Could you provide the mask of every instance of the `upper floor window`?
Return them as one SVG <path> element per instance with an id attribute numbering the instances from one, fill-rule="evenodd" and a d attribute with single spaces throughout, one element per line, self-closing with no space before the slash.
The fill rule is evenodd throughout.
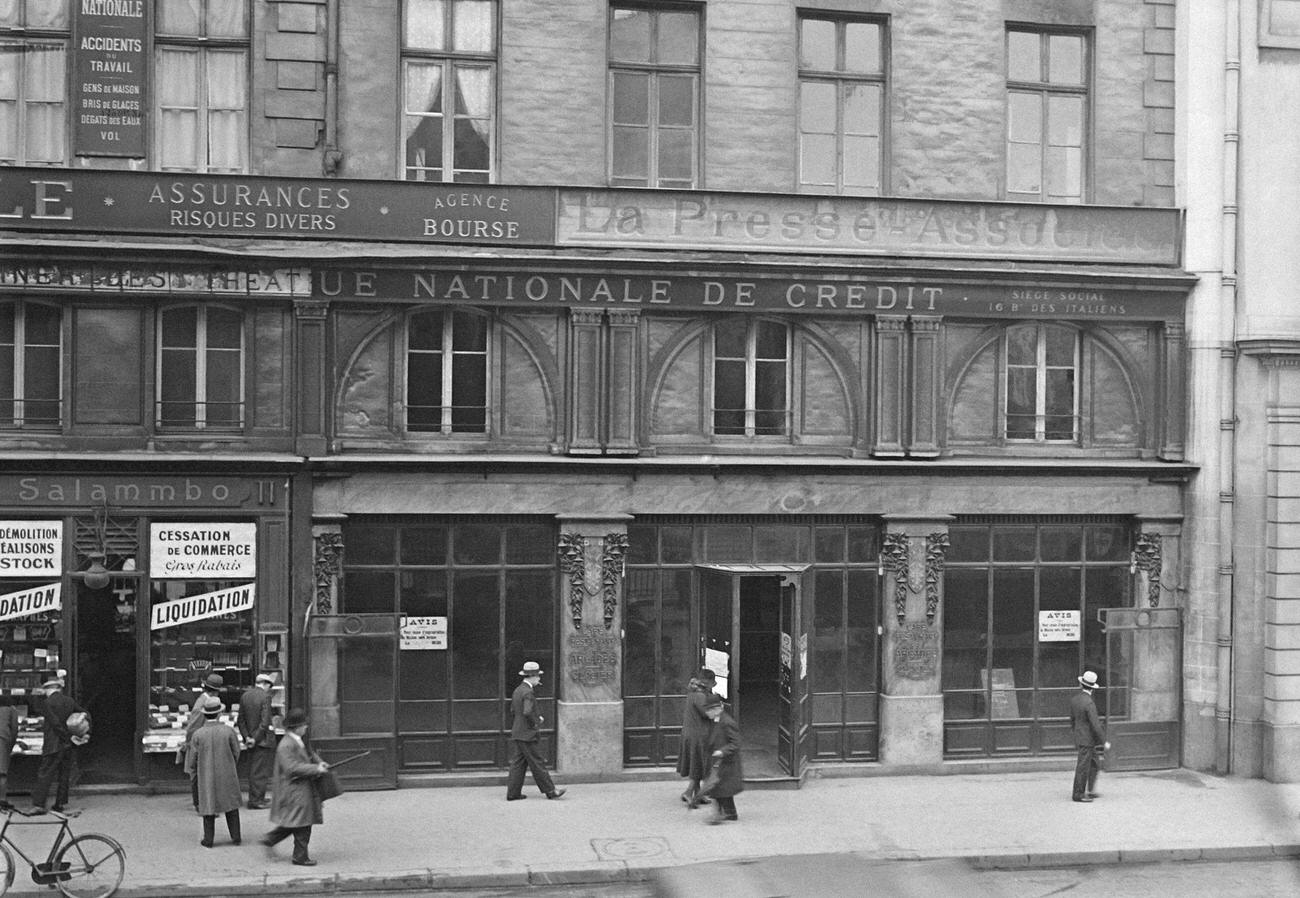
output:
<path id="1" fill-rule="evenodd" d="M 409 180 L 478 183 L 490 183 L 494 176 L 493 161 L 495 153 L 496 0 L 406 0 L 404 7 L 403 50 L 403 137 L 405 158 L 404 177 Z"/>
<path id="2" fill-rule="evenodd" d="M 66 77 L 70 29 L 67 3 L 36 0 L 3 0 L 0 4 L 0 164 L 29 165 L 62 165 L 66 158 Z"/>
<path id="3" fill-rule="evenodd" d="M 718 321 L 713 330 L 713 431 L 715 435 L 756 436 L 782 436 L 790 433 L 790 372 L 791 340 L 789 327 L 781 322 L 737 317 Z"/>
<path id="4" fill-rule="evenodd" d="M 249 51 L 248 0 L 158 0 L 156 10 L 155 145 L 160 170 L 211 173 L 240 173 L 247 172 Z"/>
<path id="5" fill-rule="evenodd" d="M 1079 333 L 1071 328 L 1038 323 L 1014 326 L 1006 331 L 1005 434 L 1007 439 L 1040 442 L 1075 442 L 1078 438 L 1078 405 Z"/>
<path id="6" fill-rule="evenodd" d="M 212 305 L 202 305 L 167 309 L 160 314 L 157 384 L 158 396 L 157 424 L 161 428 L 181 428 L 238 430 L 244 426 L 244 314 L 241 310 Z"/>
<path id="7" fill-rule="evenodd" d="M 674 188 L 698 187 L 697 159 L 698 155 L 700 58 L 700 16 L 695 10 L 611 4 L 609 48 L 611 111 L 610 152 L 610 183 L 615 186 Z"/>
<path id="8" fill-rule="evenodd" d="M 1007 198 L 1056 203 L 1082 203 L 1086 192 L 1086 147 L 1089 68 L 1088 47 L 1083 34 L 1035 31 L 1012 28 L 1007 33 Z"/>
<path id="9" fill-rule="evenodd" d="M 799 22 L 799 182 L 801 191 L 879 195 L 882 191 L 882 154 L 884 69 L 881 24 L 806 14 Z"/>
<path id="10" fill-rule="evenodd" d="M 18 300 L 0 304 L 0 427 L 55 427 L 60 423 L 61 405 L 61 316 L 59 307 Z"/>
<path id="11" fill-rule="evenodd" d="M 444 433 L 486 433 L 487 423 L 489 321 L 481 315 L 435 309 L 413 313 L 409 319 L 407 333 L 406 428 L 409 432 Z"/>

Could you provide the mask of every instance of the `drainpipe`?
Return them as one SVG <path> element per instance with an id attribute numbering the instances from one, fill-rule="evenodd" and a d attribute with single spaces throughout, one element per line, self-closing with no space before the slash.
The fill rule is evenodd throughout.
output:
<path id="1" fill-rule="evenodd" d="M 343 155 L 338 145 L 338 67 L 340 32 L 340 0 L 327 0 L 327 26 L 325 72 L 325 92 L 324 153 L 322 159 L 322 172 L 327 177 L 336 177 L 340 174 L 343 162 Z"/>
<path id="2" fill-rule="evenodd" d="M 1225 0 L 1224 136 L 1221 285 L 1221 300 L 1219 308 L 1220 383 L 1219 498 L 1217 637 L 1217 688 L 1215 712 L 1215 770 L 1224 776 L 1232 771 L 1232 737 L 1234 694 L 1234 577 L 1236 426 L 1235 398 L 1237 282 L 1238 179 L 1240 131 L 1241 36 L 1242 32 L 1240 0 Z"/>

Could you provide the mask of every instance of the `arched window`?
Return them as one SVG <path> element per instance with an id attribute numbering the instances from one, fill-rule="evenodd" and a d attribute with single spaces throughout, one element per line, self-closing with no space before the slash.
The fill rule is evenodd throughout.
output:
<path id="1" fill-rule="evenodd" d="M 791 334 L 789 326 L 780 322 L 733 317 L 719 321 L 713 330 L 713 431 L 715 435 L 734 436 L 786 436 L 791 432 L 790 389 Z"/>
<path id="2" fill-rule="evenodd" d="M 1015 441 L 1050 442 L 1076 442 L 1079 436 L 1078 398 L 1079 336 L 1075 329 L 1039 323 L 1010 327 L 1006 332 L 1005 369 L 1005 439 Z"/>
<path id="3" fill-rule="evenodd" d="M 481 315 L 465 312 L 431 309 L 412 313 L 407 326 L 406 421 L 406 431 L 429 433 L 486 433 L 487 427 L 489 320 Z"/>

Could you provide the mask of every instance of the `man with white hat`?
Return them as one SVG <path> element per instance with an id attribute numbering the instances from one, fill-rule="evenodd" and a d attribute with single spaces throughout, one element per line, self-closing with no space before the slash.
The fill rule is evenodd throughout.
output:
<path id="1" fill-rule="evenodd" d="M 1070 701 L 1071 723 L 1077 750 L 1077 762 L 1073 783 L 1072 800 L 1076 802 L 1091 802 L 1099 795 L 1094 790 L 1099 769 L 1099 757 L 1109 746 L 1092 695 L 1093 690 L 1099 687 L 1097 674 L 1091 670 L 1086 670 L 1078 679 L 1081 689 Z"/>
<path id="2" fill-rule="evenodd" d="M 507 790 L 507 801 L 513 801 L 527 798 L 522 792 L 525 770 L 531 770 L 534 781 L 541 792 L 549 799 L 560 799 L 567 790 L 556 788 L 546 767 L 546 762 L 539 752 L 539 731 L 544 719 L 537 712 L 534 690 L 539 683 L 543 672 L 535 661 L 526 661 L 519 673 L 523 680 L 513 693 L 511 704 L 513 723 L 511 735 L 512 755 L 510 763 Z"/>
<path id="3" fill-rule="evenodd" d="M 248 792 L 248 809 L 264 809 L 271 806 L 265 795 L 274 767 L 276 742 L 272 721 L 271 691 L 275 679 L 268 673 L 259 673 L 254 684 L 241 695 L 237 720 L 237 728 L 249 753 Z"/>

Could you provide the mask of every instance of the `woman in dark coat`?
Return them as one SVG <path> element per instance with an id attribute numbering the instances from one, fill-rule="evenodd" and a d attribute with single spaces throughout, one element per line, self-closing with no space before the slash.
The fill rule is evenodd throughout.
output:
<path id="1" fill-rule="evenodd" d="M 683 716 L 681 739 L 677 768 L 679 775 L 689 779 L 689 785 L 680 798 L 690 809 L 706 801 L 695 801 L 701 782 L 709 767 L 705 744 L 711 724 L 705 713 L 705 704 L 708 698 L 714 695 L 713 688 L 716 683 L 715 674 L 708 668 L 701 668 L 689 681 Z"/>
<path id="2" fill-rule="evenodd" d="M 270 822 L 276 826 L 262 840 L 269 852 L 281 841 L 292 834 L 294 841 L 292 860 L 294 865 L 313 866 L 317 863 L 308 854 L 312 826 L 323 822 L 322 805 L 314 781 L 329 768 L 305 745 L 304 738 L 308 727 L 305 713 L 299 709 L 290 709 L 284 720 L 285 734 L 277 748 L 273 778 Z"/>
<path id="3" fill-rule="evenodd" d="M 202 709 L 205 723 L 194 732 L 185 759 L 185 769 L 197 782 L 199 811 L 203 819 L 203 836 L 200 844 L 207 848 L 213 847 L 216 814 L 224 814 L 228 831 L 233 844 L 241 844 L 241 828 L 239 810 L 242 800 L 241 789 L 237 768 L 240 746 L 239 738 L 234 729 L 220 720 L 224 706 L 216 696 L 207 696 Z"/>
<path id="4" fill-rule="evenodd" d="M 739 820 L 733 796 L 744 790 L 744 778 L 741 757 L 740 735 L 737 723 L 724 709 L 721 699 L 715 695 L 706 702 L 705 710 L 712 724 L 706 743 L 712 768 L 716 767 L 717 783 L 708 789 L 707 794 L 716 800 L 715 816 L 708 822 L 712 824 Z"/>

